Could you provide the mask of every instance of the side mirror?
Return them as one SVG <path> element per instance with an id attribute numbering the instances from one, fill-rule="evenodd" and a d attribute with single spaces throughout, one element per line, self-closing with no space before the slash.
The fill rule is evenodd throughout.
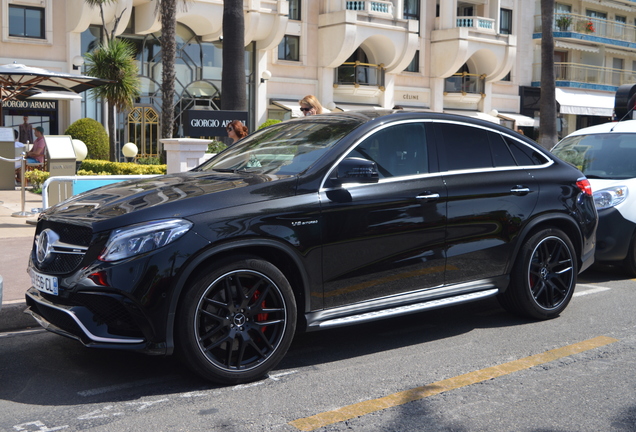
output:
<path id="1" fill-rule="evenodd" d="M 342 160 L 338 166 L 332 172 L 330 176 L 331 182 L 336 186 L 341 186 L 346 183 L 377 183 L 379 180 L 379 176 L 377 166 L 375 162 L 366 159 L 353 157 Z"/>

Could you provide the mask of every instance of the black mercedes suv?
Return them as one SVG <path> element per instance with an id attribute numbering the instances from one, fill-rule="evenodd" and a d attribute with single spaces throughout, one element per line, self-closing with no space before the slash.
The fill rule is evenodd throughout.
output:
<path id="1" fill-rule="evenodd" d="M 46 210 L 39 218 L 28 269 L 33 285 L 26 294 L 29 313 L 48 330 L 77 339 L 89 347 L 127 349 L 163 355 L 179 352 L 186 364 L 203 377 L 221 383 L 240 383 L 260 378 L 279 363 L 297 332 L 341 326 L 407 314 L 496 296 L 506 310 L 538 320 L 557 317 L 571 300 L 578 274 L 593 263 L 597 217 L 590 186 L 583 174 L 519 134 L 498 125 L 462 116 L 406 111 L 376 111 L 325 114 L 286 121 L 252 134 L 190 172 L 122 182 L 83 193 Z"/>

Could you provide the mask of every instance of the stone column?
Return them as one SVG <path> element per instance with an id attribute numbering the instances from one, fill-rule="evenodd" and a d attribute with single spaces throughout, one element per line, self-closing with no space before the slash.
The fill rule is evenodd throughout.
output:
<path id="1" fill-rule="evenodd" d="M 190 138 L 170 138 L 168 139 L 160 139 L 164 146 L 164 151 L 166 151 L 167 167 L 167 174 L 183 172 L 187 171 L 197 166 L 204 161 L 204 156 L 208 146 L 213 140 Z"/>

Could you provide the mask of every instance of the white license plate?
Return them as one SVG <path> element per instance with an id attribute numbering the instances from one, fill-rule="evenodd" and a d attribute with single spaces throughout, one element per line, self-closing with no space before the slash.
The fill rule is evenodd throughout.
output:
<path id="1" fill-rule="evenodd" d="M 42 274 L 31 269 L 30 273 L 32 284 L 35 288 L 42 292 L 54 295 L 58 295 L 58 281 L 57 277 L 50 276 Z"/>

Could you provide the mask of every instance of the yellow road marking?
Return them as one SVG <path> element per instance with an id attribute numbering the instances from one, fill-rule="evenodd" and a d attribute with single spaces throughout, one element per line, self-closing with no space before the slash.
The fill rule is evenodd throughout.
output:
<path id="1" fill-rule="evenodd" d="M 499 365 L 483 369 L 423 386 L 389 395 L 381 398 L 365 401 L 289 422 L 293 426 L 302 431 L 312 431 L 321 427 L 340 422 L 388 408 L 401 405 L 445 392 L 513 373 L 579 353 L 601 347 L 619 341 L 610 337 L 600 336 L 592 339 Z"/>

